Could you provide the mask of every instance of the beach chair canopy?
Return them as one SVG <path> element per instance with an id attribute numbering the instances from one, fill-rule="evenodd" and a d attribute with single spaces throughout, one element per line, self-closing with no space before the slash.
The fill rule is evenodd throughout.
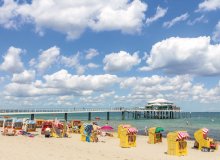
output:
<path id="1" fill-rule="evenodd" d="M 128 128 L 127 133 L 133 133 L 135 134 L 139 131 L 135 128 Z"/>
<path id="2" fill-rule="evenodd" d="M 185 139 L 189 138 L 190 137 L 188 133 L 186 132 L 178 132 L 177 138 L 178 140 Z"/>
<path id="3" fill-rule="evenodd" d="M 128 128 L 132 126 L 130 125 L 126 124 L 122 126 L 124 128 Z"/>
<path id="4" fill-rule="evenodd" d="M 33 120 L 29 120 L 28 119 L 27 124 L 35 124 L 37 123 Z"/>
<path id="5" fill-rule="evenodd" d="M 15 122 L 20 123 L 18 122 L 23 123 L 23 119 L 15 119 Z"/>
<path id="6" fill-rule="evenodd" d="M 156 133 L 158 133 L 164 131 L 164 128 L 160 127 L 156 127 L 155 132 Z"/>
<path id="7" fill-rule="evenodd" d="M 208 134 L 208 130 L 209 131 L 207 128 L 203 128 L 202 130 L 204 135 Z"/>

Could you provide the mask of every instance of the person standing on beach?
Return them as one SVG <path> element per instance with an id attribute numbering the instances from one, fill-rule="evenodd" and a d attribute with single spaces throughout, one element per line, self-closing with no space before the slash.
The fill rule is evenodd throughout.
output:
<path id="1" fill-rule="evenodd" d="M 148 134 L 148 130 L 146 129 L 148 129 L 146 125 L 144 129 L 146 137 Z"/>

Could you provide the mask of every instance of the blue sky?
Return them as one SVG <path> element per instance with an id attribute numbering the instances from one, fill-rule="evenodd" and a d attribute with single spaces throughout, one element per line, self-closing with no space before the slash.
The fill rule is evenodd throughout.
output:
<path id="1" fill-rule="evenodd" d="M 24 1 L 0 0 L 0 90 L 0 108 L 61 107 L 75 107 L 79 106 L 90 107 L 131 106 L 129 107 L 144 106 L 148 101 L 160 98 L 171 100 L 186 111 L 220 111 L 220 64 L 220 16 L 220 0 L 188 0 L 182 1 L 160 0 L 147 0 L 143 1 L 137 0 L 114 0 L 104 1 L 100 0 L 82 1 L 67 0 L 63 1 L 55 0 L 46 1 L 42 0 Z"/>

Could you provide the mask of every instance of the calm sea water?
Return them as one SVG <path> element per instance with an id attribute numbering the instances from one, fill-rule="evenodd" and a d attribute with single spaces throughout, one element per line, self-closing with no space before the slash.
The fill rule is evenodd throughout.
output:
<path id="1" fill-rule="evenodd" d="M 121 119 L 121 113 L 110 113 L 110 121 L 107 121 L 106 118 L 107 117 L 106 113 L 92 113 L 92 121 L 95 121 L 95 117 L 100 117 L 100 120 L 98 121 L 99 125 L 103 125 L 107 123 L 112 126 L 113 126 L 116 131 L 119 124 L 130 124 L 135 127 L 139 130 L 139 134 L 144 134 L 144 128 L 147 127 L 162 126 L 165 130 L 165 131 L 162 136 L 166 136 L 167 132 L 171 131 L 180 130 L 187 130 L 191 137 L 192 138 L 193 138 L 193 134 L 197 129 L 205 127 L 209 129 L 209 137 L 212 137 L 217 140 L 220 141 L 220 112 L 192 112 L 191 114 L 191 118 L 171 119 L 144 119 L 134 120 L 130 114 L 130 116 L 126 115 L 126 118 L 123 122 Z M 49 115 L 44 114 L 40 115 L 35 115 L 35 118 L 49 119 L 53 119 L 57 118 L 60 119 L 64 119 L 64 115 L 62 114 L 51 114 Z M 68 120 L 78 119 L 79 120 L 87 121 L 88 117 L 88 114 L 68 114 Z M 19 115 L 18 118 L 26 118 L 26 117 L 30 118 L 30 116 L 26 115 Z"/>

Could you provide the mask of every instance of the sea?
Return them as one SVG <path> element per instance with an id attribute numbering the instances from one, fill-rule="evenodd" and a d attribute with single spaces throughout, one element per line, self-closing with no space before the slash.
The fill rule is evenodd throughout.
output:
<path id="1" fill-rule="evenodd" d="M 163 134 L 164 138 L 168 132 L 173 131 L 179 131 L 177 130 L 184 131 L 188 131 L 189 134 L 191 139 L 195 138 L 194 137 L 193 135 L 195 131 L 199 129 L 204 127 L 209 129 L 209 137 L 211 137 L 218 141 L 220 141 L 220 112 L 191 112 L 191 116 L 187 118 L 173 119 L 149 119 L 143 118 L 135 120 L 132 116 L 127 115 L 125 116 L 125 120 L 122 120 L 122 118 L 121 113 L 110 113 L 110 119 L 109 121 L 105 120 L 107 119 L 107 114 L 105 113 L 92 113 L 92 121 L 97 121 L 97 123 L 101 126 L 106 124 L 111 125 L 114 129 L 116 131 L 119 124 L 130 124 L 134 127 L 138 129 L 138 134 L 144 135 L 145 133 L 146 128 L 155 127 L 163 127 L 165 131 L 161 134 Z M 80 120 L 86 122 L 88 122 L 88 113 L 75 113 L 73 114 L 68 114 L 68 120 Z M 40 114 L 35 116 L 36 119 L 64 119 L 64 114 Z M 30 118 L 30 115 L 16 115 L 17 118 Z M 96 116 L 100 118 L 100 120 L 96 120 Z"/>

